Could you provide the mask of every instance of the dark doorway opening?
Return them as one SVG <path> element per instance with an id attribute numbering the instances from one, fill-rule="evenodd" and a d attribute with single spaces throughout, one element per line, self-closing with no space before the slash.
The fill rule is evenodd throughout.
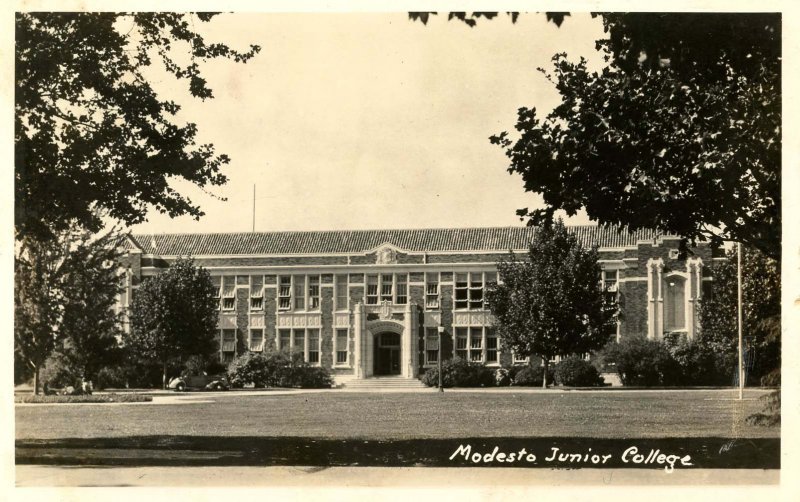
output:
<path id="1" fill-rule="evenodd" d="M 401 374 L 400 356 L 401 354 L 401 337 L 399 333 L 385 332 L 377 335 L 374 352 L 374 373 L 376 376 L 387 375 L 397 375 Z"/>

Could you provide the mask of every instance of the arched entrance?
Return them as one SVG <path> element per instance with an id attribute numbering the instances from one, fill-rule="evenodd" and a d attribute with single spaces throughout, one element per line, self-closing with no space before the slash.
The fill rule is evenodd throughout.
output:
<path id="1" fill-rule="evenodd" d="M 401 360 L 402 346 L 401 342 L 402 338 L 400 333 L 385 331 L 376 334 L 374 340 L 373 374 L 377 376 L 394 375 L 401 375 Z"/>

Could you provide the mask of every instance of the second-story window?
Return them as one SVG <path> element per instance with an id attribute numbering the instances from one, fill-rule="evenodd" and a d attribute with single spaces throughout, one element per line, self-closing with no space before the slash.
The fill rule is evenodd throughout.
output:
<path id="1" fill-rule="evenodd" d="M 222 279 L 222 310 L 227 311 L 235 310 L 235 284 L 236 280 L 235 276 L 224 276 Z"/>
<path id="2" fill-rule="evenodd" d="M 308 276 L 308 310 L 316 310 L 320 308 L 320 278 L 318 275 Z M 302 276 L 298 279 L 302 280 Z"/>
<path id="3" fill-rule="evenodd" d="M 428 272 L 426 275 L 426 291 L 425 304 L 426 308 L 433 309 L 439 308 L 439 272 Z"/>
<path id="4" fill-rule="evenodd" d="M 482 272 L 455 273 L 455 309 L 462 309 L 479 310 L 484 308 L 484 280 Z"/>
<path id="5" fill-rule="evenodd" d="M 279 310 L 289 310 L 291 307 L 291 293 L 292 287 L 291 276 L 280 276 L 279 279 L 278 306 Z"/>
<path id="6" fill-rule="evenodd" d="M 213 298 L 216 300 L 217 308 L 218 309 L 220 308 L 221 300 L 221 277 L 217 276 L 213 276 L 211 277 L 214 288 Z"/>
<path id="7" fill-rule="evenodd" d="M 393 278 L 392 274 L 381 274 L 381 282 L 380 289 L 381 293 L 380 300 L 381 302 L 386 301 L 393 302 Z"/>
<path id="8" fill-rule="evenodd" d="M 294 288 L 294 310 L 305 310 L 305 276 L 293 276 Z"/>
<path id="9" fill-rule="evenodd" d="M 366 303 L 370 305 L 376 305 L 378 302 L 378 275 L 367 275 L 366 299 Z"/>
<path id="10" fill-rule="evenodd" d="M 250 310 L 258 311 L 263 309 L 263 276 L 251 276 L 250 281 Z"/>
<path id="11" fill-rule="evenodd" d="M 349 306 L 348 303 L 348 275 L 337 275 L 335 278 L 335 306 L 336 310 L 347 310 Z"/>
<path id="12" fill-rule="evenodd" d="M 396 293 L 395 304 L 406 304 L 408 300 L 407 299 L 407 287 L 408 275 L 404 273 L 402 274 L 396 274 L 395 278 L 396 280 Z"/>

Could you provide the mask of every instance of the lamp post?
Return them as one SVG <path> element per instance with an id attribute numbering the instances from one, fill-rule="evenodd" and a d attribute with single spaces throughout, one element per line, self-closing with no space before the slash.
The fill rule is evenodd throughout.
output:
<path id="1" fill-rule="evenodd" d="M 442 367 L 442 335 L 444 331 L 444 327 L 440 325 L 437 329 L 438 333 L 438 345 L 437 356 L 438 378 L 438 388 L 440 393 L 443 392 Z"/>

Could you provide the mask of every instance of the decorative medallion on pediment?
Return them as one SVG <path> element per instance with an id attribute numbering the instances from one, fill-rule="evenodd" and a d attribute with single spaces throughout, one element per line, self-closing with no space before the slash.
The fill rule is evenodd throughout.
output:
<path id="1" fill-rule="evenodd" d="M 385 245 L 376 252 L 376 264 L 397 264 L 397 251 L 392 247 L 388 245 Z"/>

